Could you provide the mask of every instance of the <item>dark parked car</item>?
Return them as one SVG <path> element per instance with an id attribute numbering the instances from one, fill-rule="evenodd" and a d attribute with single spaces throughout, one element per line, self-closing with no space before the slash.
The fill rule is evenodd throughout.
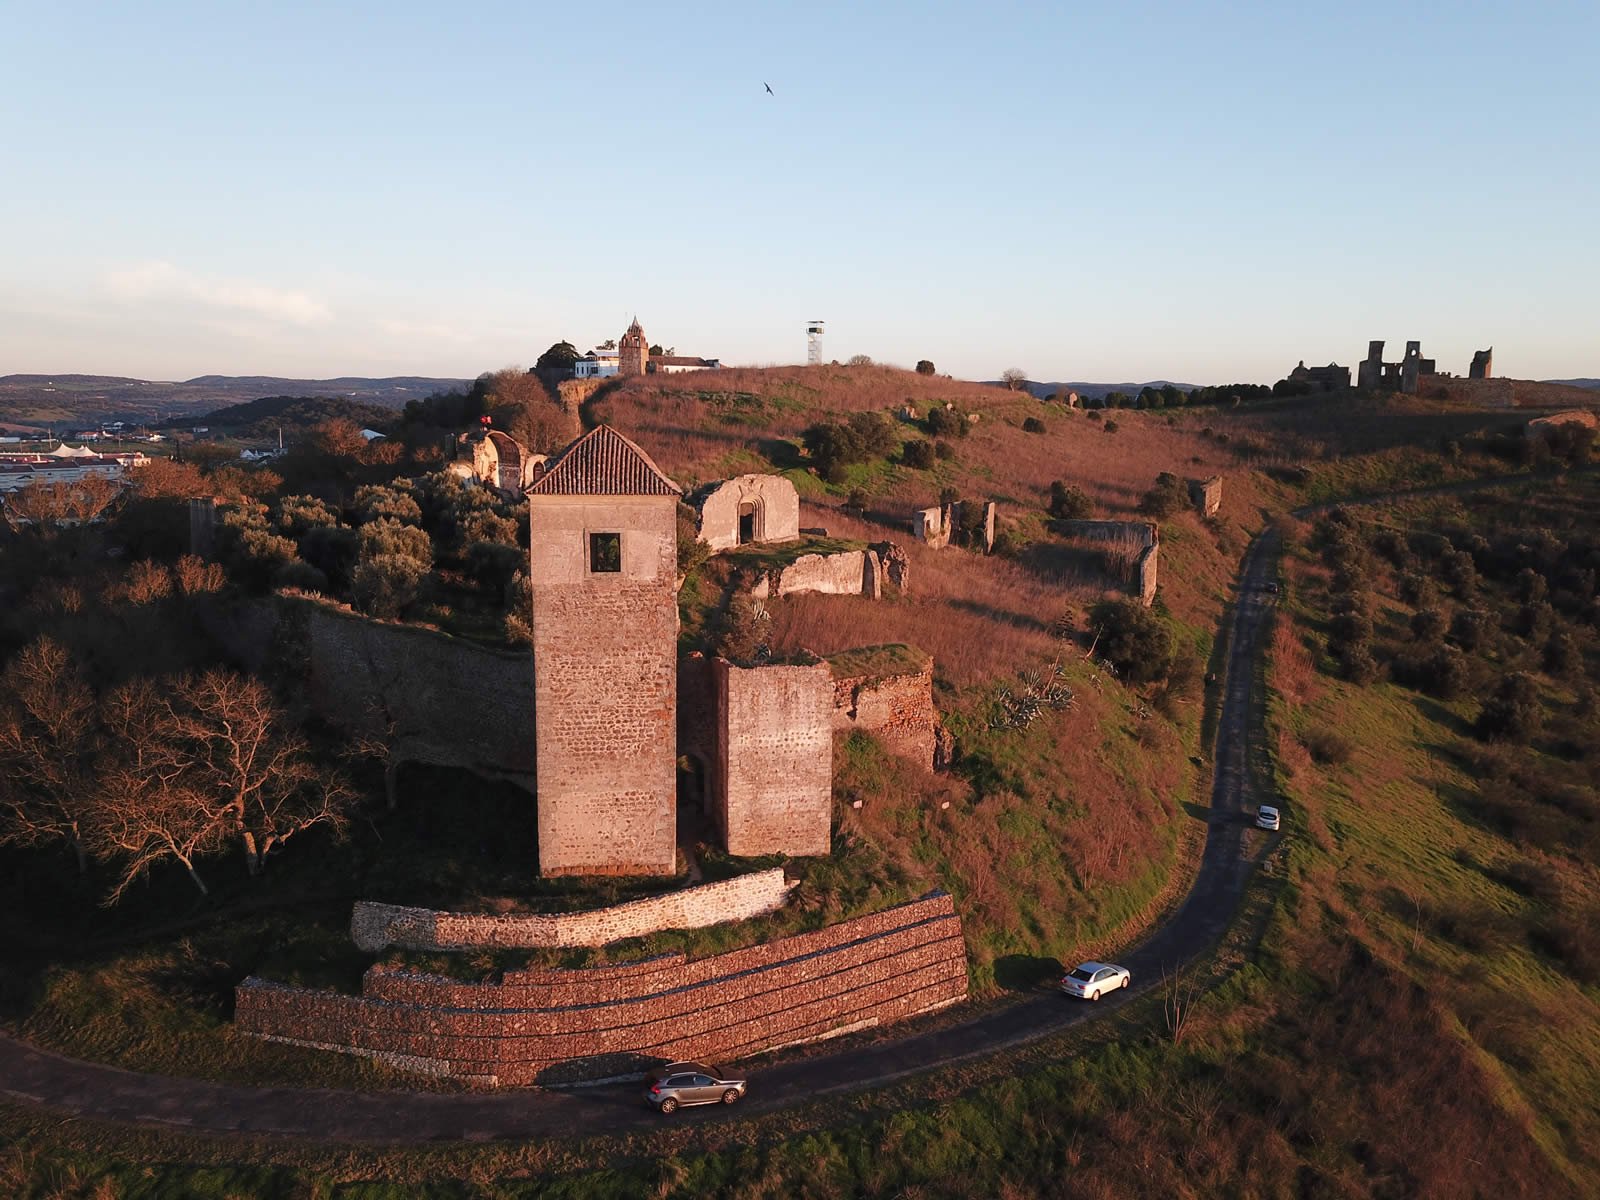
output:
<path id="1" fill-rule="evenodd" d="M 647 1089 L 644 1100 L 663 1113 L 670 1113 L 682 1106 L 705 1104 L 734 1104 L 745 1095 L 747 1080 L 723 1078 L 718 1071 L 701 1063 L 689 1062 L 674 1062 L 651 1070 L 646 1077 Z"/>

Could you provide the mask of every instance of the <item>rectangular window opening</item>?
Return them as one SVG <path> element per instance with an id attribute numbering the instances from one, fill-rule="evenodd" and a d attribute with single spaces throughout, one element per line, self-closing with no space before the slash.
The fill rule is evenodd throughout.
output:
<path id="1" fill-rule="evenodd" d="M 621 559 L 620 532 L 590 533 L 590 573 L 617 573 L 621 571 Z"/>

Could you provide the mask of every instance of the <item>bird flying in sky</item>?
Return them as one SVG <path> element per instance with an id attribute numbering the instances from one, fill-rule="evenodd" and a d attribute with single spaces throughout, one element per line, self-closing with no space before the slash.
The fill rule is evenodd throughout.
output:
<path id="1" fill-rule="evenodd" d="M 769 83 L 768 84 L 764 84 L 767 94 L 771 95 L 775 95 Z"/>

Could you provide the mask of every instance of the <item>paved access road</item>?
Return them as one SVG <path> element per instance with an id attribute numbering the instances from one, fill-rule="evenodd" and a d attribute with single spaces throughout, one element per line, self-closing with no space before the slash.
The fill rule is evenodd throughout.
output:
<path id="1" fill-rule="evenodd" d="M 1218 727 L 1210 818 L 1201 863 L 1190 892 L 1173 915 L 1120 961 L 1131 970 L 1135 986 L 1095 1005 L 1044 992 L 949 1026 L 893 1041 L 767 1067 L 737 1112 L 770 1112 L 830 1093 L 864 1090 L 937 1067 L 988 1056 L 1115 1010 L 1129 997 L 1160 984 L 1162 975 L 1213 946 L 1224 933 L 1243 895 L 1251 867 L 1244 856 L 1250 753 L 1264 735 L 1264 697 L 1255 684 L 1261 644 L 1273 602 L 1262 586 L 1271 578 L 1279 546 L 1271 529 L 1254 540 L 1243 561 L 1232 622 L 1224 699 Z M 588 1134 L 659 1125 L 664 1118 L 644 1108 L 640 1084 L 470 1094 L 362 1093 L 312 1089 L 242 1086 L 141 1074 L 52 1054 L 0 1035 L 0 1097 L 79 1115 L 216 1133 L 265 1133 L 333 1140 L 408 1143 L 457 1140 L 480 1141 Z M 710 1108 L 680 1112 L 673 1120 L 690 1122 L 725 1110 Z"/>

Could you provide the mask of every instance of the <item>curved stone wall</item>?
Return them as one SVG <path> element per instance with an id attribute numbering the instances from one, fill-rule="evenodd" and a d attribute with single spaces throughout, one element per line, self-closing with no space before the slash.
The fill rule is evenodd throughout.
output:
<path id="1" fill-rule="evenodd" d="M 760 1051 L 898 1020 L 965 999 L 966 963 L 960 921 L 947 894 L 935 893 L 919 901 L 760 946 L 692 961 L 675 954 L 644 962 L 574 971 L 540 970 L 507 972 L 499 984 L 471 983 L 377 966 L 368 971 L 361 996 L 297 988 L 250 977 L 236 989 L 236 1023 L 256 1036 L 373 1057 L 402 1069 L 455 1077 L 489 1086 L 513 1086 L 634 1071 L 665 1060 L 692 1058 L 728 1061 Z"/>
<path id="2" fill-rule="evenodd" d="M 447 912 L 364 901 L 357 902 L 352 913 L 351 938 L 361 950 L 376 953 L 392 945 L 413 950 L 440 951 L 595 946 L 665 930 L 696 928 L 763 915 L 782 906 L 791 890 L 781 867 L 594 910 L 546 914 L 484 914 Z"/>

